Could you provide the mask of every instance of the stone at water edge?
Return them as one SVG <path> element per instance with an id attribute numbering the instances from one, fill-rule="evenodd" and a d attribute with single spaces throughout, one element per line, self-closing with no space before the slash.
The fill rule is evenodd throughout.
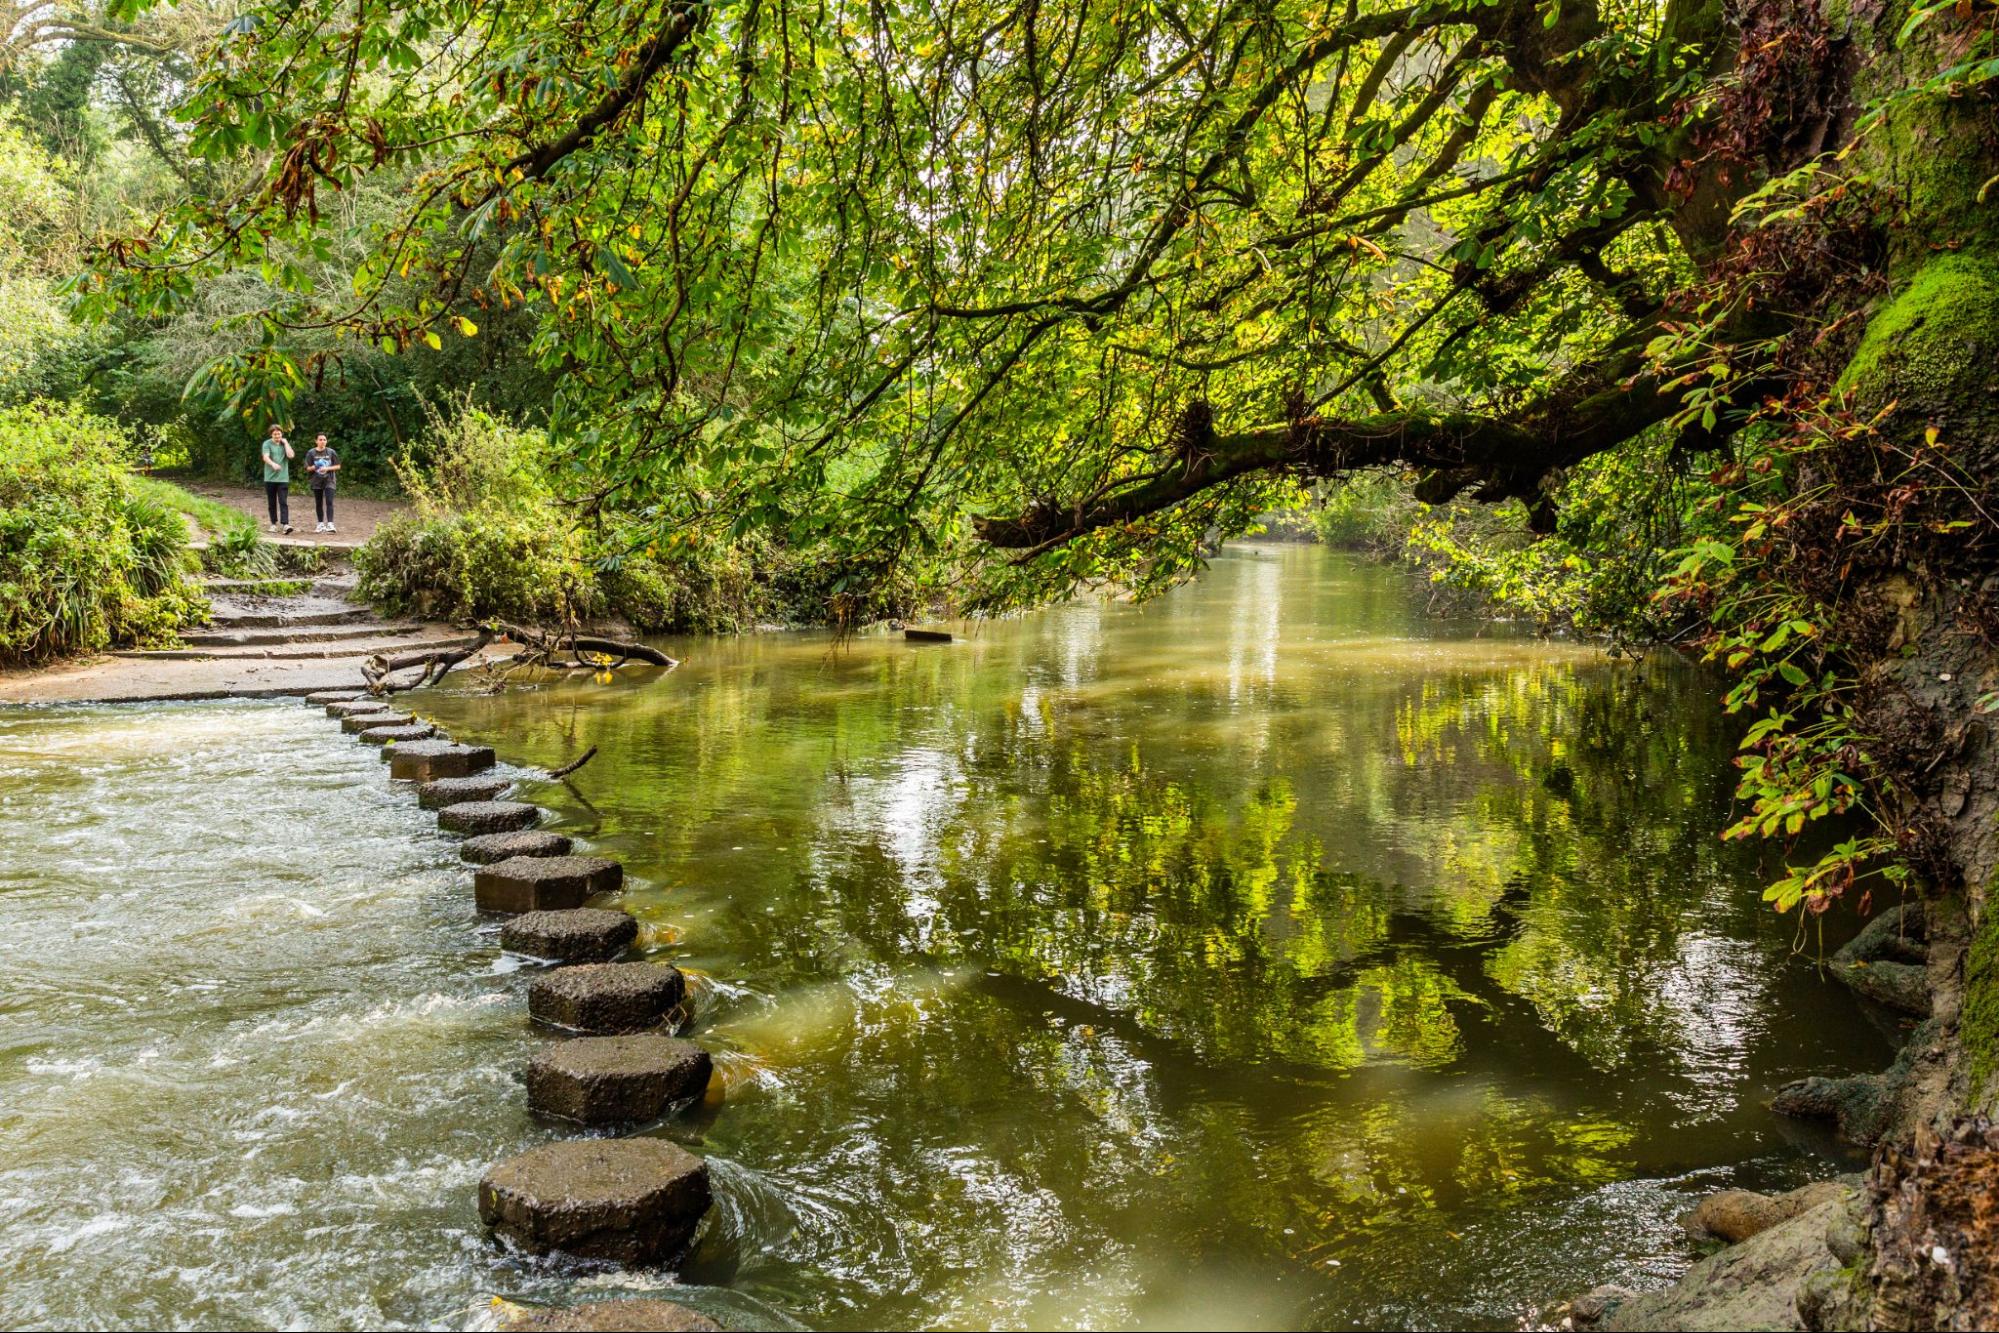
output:
<path id="1" fill-rule="evenodd" d="M 342 719 L 350 715 L 374 713 L 391 713 L 397 711 L 385 701 L 371 697 L 363 697 L 358 699 L 328 703 L 325 707 L 326 716 Z"/>
<path id="2" fill-rule="evenodd" d="M 499 1324 L 501 1333 L 709 1333 L 719 1333 L 723 1326 L 703 1314 L 678 1304 L 647 1298 L 632 1298 L 588 1303 L 571 1307 L 552 1307 L 506 1315 Z"/>
<path id="3" fill-rule="evenodd" d="M 479 1185 L 478 1206 L 482 1220 L 497 1233 L 530 1254 L 557 1253 L 638 1265 L 657 1265 L 677 1258 L 686 1248 L 712 1201 L 707 1165 L 702 1159 L 662 1139 L 642 1137 L 621 1139 L 578 1139 L 544 1145 L 490 1168 Z"/>
<path id="4" fill-rule="evenodd" d="M 526 830 L 517 832 L 479 835 L 470 837 L 460 844 L 460 854 L 464 860 L 477 864 L 489 864 L 520 856 L 566 856 L 572 848 L 571 840 L 565 835 L 544 830 Z"/>
<path id="5" fill-rule="evenodd" d="M 500 939 L 504 949 L 518 954 L 565 963 L 611 962 L 621 958 L 637 938 L 637 921 L 623 910 L 576 908 L 565 910 L 530 911 L 510 918 L 502 928 Z"/>
<path id="6" fill-rule="evenodd" d="M 637 1032 L 656 1026 L 678 1007 L 685 994 L 685 979 L 675 967 L 647 962 L 581 964 L 562 968 L 535 978 L 528 990 L 529 1015 L 535 1020 L 554 1027 L 588 1033 L 615 1034 Z"/>
<path id="7" fill-rule="evenodd" d="M 518 831 L 529 828 L 539 821 L 542 813 L 538 807 L 526 803 L 507 801 L 474 801 L 459 803 L 444 807 L 437 812 L 439 826 L 447 831 L 474 834 Z"/>
<path id="8" fill-rule="evenodd" d="M 439 779 L 424 783 L 418 788 L 418 803 L 421 808 L 433 810 L 464 802 L 490 800 L 499 796 L 514 784 L 511 779 L 492 776 L 474 776 L 470 777 Z"/>
<path id="9" fill-rule="evenodd" d="M 370 728 L 359 733 L 358 738 L 362 743 L 383 745 L 427 739 L 434 734 L 435 728 L 428 724 L 419 722 L 407 725 L 391 725 Z"/>
<path id="10" fill-rule="evenodd" d="M 471 776 L 491 768 L 496 760 L 492 747 L 457 744 L 446 738 L 396 744 L 383 750 L 383 759 L 389 764 L 391 778 L 421 782 L 440 778 Z"/>
<path id="11" fill-rule="evenodd" d="M 356 734 L 375 727 L 412 725 L 418 720 L 412 715 L 392 710 L 383 709 L 372 712 L 357 712 L 344 715 L 341 719 L 342 732 Z"/>
<path id="12" fill-rule="evenodd" d="M 521 857 L 483 867 L 475 875 L 475 903 L 480 912 L 517 913 L 578 908 L 598 893 L 614 892 L 623 884 L 623 867 L 607 858 L 570 855 L 555 857 Z"/>
<path id="13" fill-rule="evenodd" d="M 692 1043 L 661 1034 L 646 1034 L 574 1038 L 545 1047 L 530 1059 L 524 1078 L 530 1108 L 542 1114 L 592 1125 L 600 1125 L 652 1120 L 673 1104 L 703 1095 L 713 1074 L 709 1053 Z"/>
<path id="14" fill-rule="evenodd" d="M 367 691 L 360 689 L 336 689 L 318 691 L 306 694 L 303 698 L 303 702 L 308 705 L 331 705 L 368 699 Z"/>

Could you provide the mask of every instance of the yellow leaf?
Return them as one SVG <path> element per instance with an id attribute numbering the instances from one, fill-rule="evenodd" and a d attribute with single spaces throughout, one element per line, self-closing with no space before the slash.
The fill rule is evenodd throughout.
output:
<path id="1" fill-rule="evenodd" d="M 424 334 L 424 341 L 434 350 L 441 349 L 442 340 L 435 330 L 426 330 Z"/>
<path id="2" fill-rule="evenodd" d="M 467 317 L 461 316 L 457 320 L 457 327 L 462 336 L 469 338 L 475 336 L 479 330 L 476 323 Z"/>

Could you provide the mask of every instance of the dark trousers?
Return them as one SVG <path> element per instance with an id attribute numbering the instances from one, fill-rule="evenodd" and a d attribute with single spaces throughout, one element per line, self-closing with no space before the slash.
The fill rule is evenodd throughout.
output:
<path id="1" fill-rule="evenodd" d="M 288 483 L 267 481 L 265 484 L 270 521 L 274 524 L 289 525 L 288 504 Z"/>
<path id="2" fill-rule="evenodd" d="M 330 523 L 334 521 L 334 491 L 332 487 L 315 487 L 312 492 L 314 500 L 316 521 Z"/>

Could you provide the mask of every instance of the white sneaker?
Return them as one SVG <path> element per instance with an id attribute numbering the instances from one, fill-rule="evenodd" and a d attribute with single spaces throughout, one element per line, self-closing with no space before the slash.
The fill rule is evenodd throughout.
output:
<path id="1" fill-rule="evenodd" d="M 315 533 L 325 533 L 327 530 L 327 526 L 325 522 L 322 521 L 316 524 Z"/>
<path id="2" fill-rule="evenodd" d="M 329 522 L 326 526 L 326 532 L 330 533 L 337 533 L 337 528 L 333 523 Z"/>

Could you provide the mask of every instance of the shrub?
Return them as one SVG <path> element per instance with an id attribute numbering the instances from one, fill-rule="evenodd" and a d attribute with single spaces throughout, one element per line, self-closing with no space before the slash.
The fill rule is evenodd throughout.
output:
<path id="1" fill-rule="evenodd" d="M 133 492 L 123 461 L 130 444 L 116 424 L 69 407 L 39 404 L 0 410 L 0 664 L 33 664 L 114 646 L 170 644 L 181 627 L 206 617 L 206 606 L 185 576 L 191 568 L 186 528 L 178 512 L 151 496 Z"/>

